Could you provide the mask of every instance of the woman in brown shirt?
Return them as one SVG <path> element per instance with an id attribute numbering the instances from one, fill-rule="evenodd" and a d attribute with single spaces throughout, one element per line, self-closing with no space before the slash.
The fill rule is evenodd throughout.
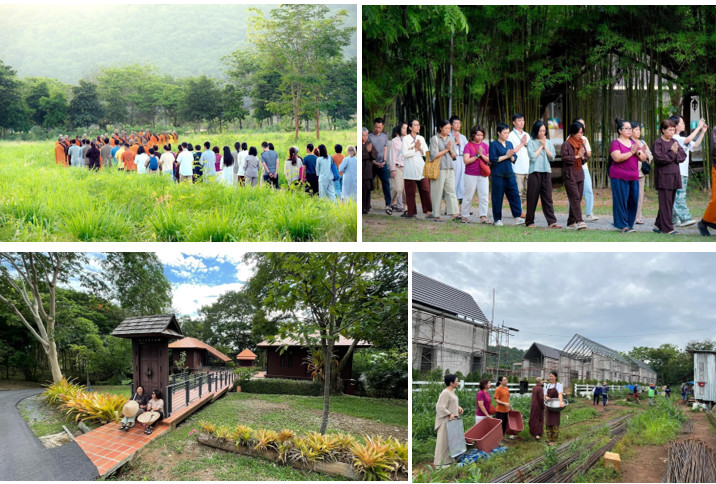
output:
<path id="1" fill-rule="evenodd" d="M 674 228 L 672 219 L 676 190 L 682 188 L 679 164 L 685 161 L 686 157 L 685 151 L 673 137 L 675 132 L 676 124 L 668 118 L 661 121 L 661 136 L 654 142 L 653 149 L 655 168 L 655 187 L 658 193 L 659 208 L 653 231 L 657 233 L 666 233 L 674 235 L 678 233 Z"/>
<path id="2" fill-rule="evenodd" d="M 569 203 L 568 227 L 580 230 L 586 229 L 587 227 L 583 220 L 581 210 L 581 204 L 585 177 L 582 165 L 587 163 L 589 157 L 583 144 L 583 125 L 578 122 L 574 122 L 569 128 L 569 138 L 561 145 L 561 157 L 563 164 L 563 172 L 564 184 Z"/>

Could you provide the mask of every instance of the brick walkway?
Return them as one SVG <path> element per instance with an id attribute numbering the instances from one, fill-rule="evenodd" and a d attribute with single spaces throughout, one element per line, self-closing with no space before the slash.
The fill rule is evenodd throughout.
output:
<path id="1" fill-rule="evenodd" d="M 109 423 L 76 438 L 75 440 L 96 467 L 101 477 L 114 471 L 130 460 L 134 454 L 150 442 L 162 435 L 171 428 L 168 424 L 161 422 L 155 426 L 154 432 L 150 435 L 144 434 L 142 426 L 137 423 L 133 428 L 126 432 L 118 430 L 121 424 L 115 423 Z"/>
<path id="2" fill-rule="evenodd" d="M 203 384 L 202 389 L 202 395 L 199 399 L 199 387 L 190 391 L 190 404 L 186 406 L 186 389 L 181 389 L 174 393 L 172 397 L 173 406 L 170 416 L 156 425 L 151 435 L 144 434 L 142 426 L 138 423 L 127 432 L 119 431 L 120 423 L 109 423 L 76 438 L 76 442 L 97 468 L 100 477 L 108 475 L 115 471 L 131 459 L 140 450 L 150 442 L 176 427 L 182 421 L 195 412 L 207 403 L 215 400 L 227 392 L 231 388 L 228 384 L 217 391 L 208 392 L 208 384 Z M 216 385 L 212 384 L 212 390 L 216 390 Z"/>

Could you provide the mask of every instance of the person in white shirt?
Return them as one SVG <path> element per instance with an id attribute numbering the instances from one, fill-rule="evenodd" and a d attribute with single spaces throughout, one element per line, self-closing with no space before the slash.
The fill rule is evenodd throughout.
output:
<path id="1" fill-rule="evenodd" d="M 179 162 L 179 173 L 181 182 L 193 182 L 193 165 L 194 159 L 192 151 L 188 149 L 188 145 L 186 141 L 181 144 L 183 150 L 178 154 L 177 159 L 178 164 Z"/>
<path id="2" fill-rule="evenodd" d="M 403 176 L 404 168 L 404 162 L 402 154 L 402 140 L 407 134 L 408 129 L 407 124 L 403 122 L 394 128 L 393 135 L 388 151 L 389 156 L 388 161 L 392 180 L 390 185 L 391 191 L 391 200 L 393 204 L 392 209 L 396 212 L 404 212 L 403 200 L 404 186 Z"/>
<path id="3" fill-rule="evenodd" d="M 226 185 L 231 186 L 236 185 L 236 178 L 234 172 L 233 166 L 235 162 L 230 150 L 229 146 L 223 146 L 223 153 L 222 157 L 220 161 L 220 165 L 222 168 L 221 173 L 219 174 L 221 182 Z"/>
<path id="4" fill-rule="evenodd" d="M 174 180 L 174 167 L 175 157 L 173 153 L 171 153 L 171 145 L 164 145 L 164 152 L 161 156 L 159 161 L 162 168 L 162 173 L 167 176 L 172 180 Z"/>
<path id="5" fill-rule="evenodd" d="M 419 134 L 420 128 L 420 124 L 418 120 L 413 119 L 408 124 L 408 133 L 402 140 L 402 154 L 404 162 L 404 175 L 405 199 L 407 210 L 400 216 L 408 218 L 416 217 L 417 213 L 417 209 L 415 199 L 416 189 L 419 191 L 422 209 L 426 216 L 432 214 L 433 209 L 430 194 L 429 180 L 423 177 L 423 169 L 425 164 L 424 157 L 428 149 L 428 145 L 424 138 Z"/>
<path id="6" fill-rule="evenodd" d="M 453 146 L 457 154 L 457 158 L 453 160 L 455 183 L 455 193 L 458 201 L 462 201 L 465 192 L 464 187 L 465 163 L 464 165 L 463 159 L 464 149 L 468 142 L 467 138 L 460 132 L 461 126 L 461 121 L 458 116 L 452 115 L 449 120 L 451 125 L 451 130 L 449 135 L 453 140 Z"/>
<path id="7" fill-rule="evenodd" d="M 513 130 L 509 134 L 508 139 L 512 144 L 517 159 L 513 166 L 513 170 L 515 174 L 515 178 L 518 188 L 522 208 L 526 207 L 526 199 L 529 171 L 529 157 L 526 146 L 530 139 L 529 134 L 524 131 L 525 121 L 524 115 L 520 113 L 514 113 L 512 117 Z M 524 210 L 520 218 L 525 218 Z"/>
<path id="8" fill-rule="evenodd" d="M 699 122 L 697 128 L 687 137 L 682 136 L 682 132 L 685 131 L 685 124 L 682 116 L 671 116 L 671 120 L 677 125 L 676 129 L 676 133 L 673 137 L 686 152 L 686 160 L 679 164 L 681 174 L 682 188 L 677 190 L 673 211 L 673 222 L 676 227 L 684 227 L 696 224 L 696 222 L 691 215 L 686 202 L 686 194 L 689 172 L 690 152 L 694 151 L 699 147 L 708 128 L 703 118 Z M 698 134 L 698 139 L 694 140 Z"/>
<path id="9" fill-rule="evenodd" d="M 147 155 L 143 146 L 139 146 L 135 159 L 135 163 L 137 168 L 137 174 L 144 174 L 147 172 L 146 167 L 146 162 L 149 158 L 148 153 Z"/>

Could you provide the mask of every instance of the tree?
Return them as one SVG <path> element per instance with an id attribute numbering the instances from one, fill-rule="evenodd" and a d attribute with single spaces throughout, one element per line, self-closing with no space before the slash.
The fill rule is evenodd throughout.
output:
<path id="1" fill-rule="evenodd" d="M 0 127 L 2 130 L 9 129 L 24 131 L 30 129 L 31 125 L 31 113 L 21 95 L 19 82 L 16 77 L 16 71 L 9 66 L 4 64 L 0 59 Z"/>
<path id="2" fill-rule="evenodd" d="M 40 80 L 37 82 L 33 82 L 29 84 L 28 91 L 25 97 L 25 101 L 28 107 L 33 112 L 31 117 L 36 126 L 42 126 L 46 115 L 49 113 L 40 105 L 40 100 L 43 98 L 49 98 L 50 92 L 47 82 Z"/>
<path id="3" fill-rule="evenodd" d="M 222 92 L 218 87 L 214 80 L 204 75 L 197 78 L 191 78 L 187 80 L 182 105 L 180 112 L 183 117 L 197 124 L 202 120 L 206 120 L 210 121 L 218 117 L 221 111 L 221 98 Z"/>
<path id="4" fill-rule="evenodd" d="M 109 283 L 114 298 L 119 301 L 124 311 L 130 315 L 143 315 L 160 314 L 166 312 L 171 305 L 171 287 L 164 273 L 164 269 L 156 254 L 143 252 L 120 252 L 118 253 L 107 253 L 105 258 L 102 262 L 105 277 Z"/>
<path id="5" fill-rule="evenodd" d="M 78 86 L 73 86 L 72 91 L 73 96 L 69 106 L 69 114 L 72 125 L 76 127 L 86 127 L 98 123 L 103 113 L 99 100 L 96 84 L 84 80 L 80 80 Z"/>
<path id="6" fill-rule="evenodd" d="M 360 337 L 373 337 L 395 321 L 383 319 L 385 315 L 407 310 L 407 284 L 393 293 L 377 275 L 387 269 L 392 270 L 399 267 L 406 272 L 405 279 L 407 282 L 407 254 L 373 253 L 347 253 L 278 253 L 248 254 L 247 259 L 256 261 L 256 275 L 249 282 L 248 291 L 260 296 L 265 310 L 284 313 L 287 317 L 279 323 L 278 337 L 295 339 L 304 346 L 317 347 L 323 352 L 323 362 L 333 362 L 335 342 L 341 334 L 354 340 L 335 370 L 336 376 L 351 356 Z M 324 366 L 324 406 L 321 433 L 325 433 L 328 423 L 330 408 L 330 397 L 334 379 L 332 364 Z"/>
<path id="7" fill-rule="evenodd" d="M 55 91 L 51 93 L 49 97 L 43 97 L 39 99 L 39 107 L 46 113 L 43 120 L 42 125 L 43 128 L 49 129 L 63 126 L 67 120 L 69 112 L 69 108 L 66 97 L 64 93 Z"/>
<path id="8" fill-rule="evenodd" d="M 81 276 L 83 272 L 80 263 L 85 260 L 85 256 L 79 253 L 0 253 L 0 277 L 12 290 L 0 295 L 0 302 L 6 304 L 25 327 L 40 344 L 49 362 L 53 380 L 56 383 L 63 379 L 59 364 L 55 339 L 56 335 L 56 299 L 57 285 L 61 282 L 67 282 L 70 276 Z M 28 318 L 20 309 L 21 307 L 30 312 Z M 18 297 L 21 302 L 15 302 Z"/>
<path id="9" fill-rule="evenodd" d="M 250 20 L 250 24 L 254 26 L 252 37 L 259 53 L 269 64 L 282 67 L 282 88 L 289 99 L 294 118 L 295 138 L 298 138 L 301 109 L 303 97 L 310 84 L 314 85 L 314 98 L 319 99 L 320 89 L 316 89 L 316 85 L 325 81 L 325 73 L 330 60 L 341 56 L 343 47 L 349 44 L 351 34 L 356 29 L 342 27 L 343 19 L 347 14 L 347 10 L 341 10 L 330 16 L 328 6 L 317 4 L 304 4 L 302 5 L 283 5 L 277 9 L 272 9 L 269 17 L 256 8 L 250 9 L 255 15 Z M 316 133 L 319 138 L 318 111 L 316 111 Z"/>
<path id="10" fill-rule="evenodd" d="M 229 291 L 219 296 L 215 302 L 210 305 L 201 308 L 200 312 L 203 317 L 203 322 L 200 339 L 211 345 L 238 351 L 247 348 L 255 348 L 256 340 L 251 331 L 253 317 L 256 311 L 249 295 L 243 291 Z"/>

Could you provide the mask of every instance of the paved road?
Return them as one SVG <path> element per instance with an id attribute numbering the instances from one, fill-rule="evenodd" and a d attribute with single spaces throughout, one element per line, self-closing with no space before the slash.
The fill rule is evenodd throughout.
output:
<path id="1" fill-rule="evenodd" d="M 0 480 L 94 480 L 98 475 L 96 468 L 75 442 L 47 450 L 29 428 L 17 409 L 17 404 L 23 399 L 43 391 L 39 388 L 27 390 L 0 391 Z"/>
<path id="2" fill-rule="evenodd" d="M 610 215 L 598 215 L 599 220 L 592 222 L 586 222 L 588 230 L 603 230 L 616 232 L 617 230 L 612 224 L 614 218 Z M 371 201 L 371 207 L 370 216 L 376 215 L 387 218 L 391 216 L 387 215 L 384 209 L 385 207 L 382 199 Z M 635 224 L 634 229 L 638 232 L 646 232 L 650 233 L 654 227 L 655 218 L 643 217 L 644 224 Z M 535 216 L 535 223 L 538 228 L 544 228 L 548 225 L 539 204 Z M 556 212 L 555 215 L 557 219 L 557 223 L 563 226 L 565 230 L 575 230 L 573 229 L 567 229 L 567 224 L 568 214 Z M 699 234 L 696 224 L 688 227 L 675 227 L 678 232 L 685 234 Z M 514 220 L 508 208 L 503 210 L 503 215 L 502 219 L 505 226 L 514 225 Z M 477 213 L 477 206 L 473 203 L 473 214 L 469 219 L 471 224 L 486 226 L 480 223 Z M 450 216 L 442 215 L 440 220 L 430 222 L 434 223 L 452 223 Z M 417 219 L 427 222 L 424 215 L 421 211 L 420 204 L 418 204 L 418 210 Z M 492 213 L 490 209 L 488 216 L 488 220 L 492 220 Z M 394 213 L 391 217 L 397 217 L 401 214 Z M 695 219 L 700 221 L 700 216 Z M 486 225 L 492 228 L 492 224 Z"/>

